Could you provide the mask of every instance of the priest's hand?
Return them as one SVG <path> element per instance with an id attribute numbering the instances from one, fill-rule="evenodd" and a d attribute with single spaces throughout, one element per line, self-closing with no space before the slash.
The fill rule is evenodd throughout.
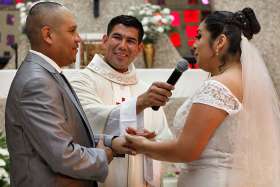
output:
<path id="1" fill-rule="evenodd" d="M 172 94 L 172 92 L 171 91 L 175 88 L 172 85 L 164 82 L 154 82 L 148 89 L 148 90 L 139 96 L 138 96 L 136 104 L 136 110 L 137 114 L 141 112 L 146 108 L 153 106 L 164 106 L 169 99 L 169 98 Z"/>
<path id="2" fill-rule="evenodd" d="M 119 155 L 126 154 L 135 155 L 135 150 L 131 149 L 128 145 L 124 136 L 120 136 L 115 138 L 112 140 L 112 148 L 115 155 Z"/>
<path id="3" fill-rule="evenodd" d="M 108 163 L 109 164 L 113 159 L 113 153 L 112 149 L 109 149 L 111 148 L 105 146 L 104 143 L 103 137 L 104 136 L 100 135 L 99 141 L 96 147 L 97 148 L 103 149 L 105 152 L 107 157 Z"/>

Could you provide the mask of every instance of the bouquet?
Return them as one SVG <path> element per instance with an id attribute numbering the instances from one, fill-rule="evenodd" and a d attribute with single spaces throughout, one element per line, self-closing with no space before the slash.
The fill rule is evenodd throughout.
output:
<path id="1" fill-rule="evenodd" d="M 144 33 L 143 42 L 146 43 L 155 43 L 161 33 L 166 33 L 171 30 L 171 22 L 172 22 L 174 18 L 170 13 L 170 9 L 168 8 L 163 8 L 157 5 L 153 5 L 149 3 L 146 3 L 139 6 L 133 6 L 129 8 L 128 16 L 129 15 L 136 17 L 143 25 Z"/>
<path id="2" fill-rule="evenodd" d="M 20 11 L 20 23 L 22 31 L 24 31 L 24 29 L 25 25 L 28 12 L 33 4 L 32 2 L 28 1 L 24 3 L 22 2 L 20 2 L 16 4 L 16 8 Z"/>
<path id="3" fill-rule="evenodd" d="M 9 172 L 9 154 L 7 150 L 6 141 L 5 136 L 4 135 L 0 133 L 0 186 L 2 187 L 6 187 L 10 186 Z"/>

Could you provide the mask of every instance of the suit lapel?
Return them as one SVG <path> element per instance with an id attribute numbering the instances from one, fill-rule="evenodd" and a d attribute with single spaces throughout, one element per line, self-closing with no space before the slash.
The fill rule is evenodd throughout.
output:
<path id="1" fill-rule="evenodd" d="M 64 80 L 57 70 L 53 67 L 47 62 L 36 54 L 34 56 L 31 52 L 30 55 L 30 57 L 34 59 L 33 60 L 36 64 L 37 63 L 49 72 L 52 76 L 57 81 L 59 85 L 66 93 L 66 94 L 70 99 L 76 108 L 80 115 L 88 132 L 93 145 L 94 145 L 94 138 L 93 133 L 91 129 L 88 121 L 86 116 L 78 99 L 74 91 L 71 86 L 68 82 L 67 80 Z"/>
<path id="2" fill-rule="evenodd" d="M 66 92 L 68 96 L 73 103 L 76 108 L 78 111 L 84 122 L 85 127 L 87 128 L 90 136 L 93 141 L 94 138 L 92 137 L 94 137 L 88 121 L 86 116 L 83 110 L 78 98 L 75 93 L 70 84 L 65 77 L 65 79 L 62 78 L 62 74 L 61 76 L 58 72 L 56 73 L 52 73 L 53 77 L 56 79 L 59 84 Z M 91 142 L 94 144 L 94 141 Z"/>
<path id="3" fill-rule="evenodd" d="M 86 117 L 84 116 L 79 104 L 78 104 L 77 100 L 74 95 L 70 88 L 67 84 L 63 79 L 59 73 L 54 73 L 52 74 L 53 76 L 59 84 L 65 91 L 70 99 L 73 103 L 77 109 L 84 120 L 85 122 L 86 120 L 84 118 Z"/>

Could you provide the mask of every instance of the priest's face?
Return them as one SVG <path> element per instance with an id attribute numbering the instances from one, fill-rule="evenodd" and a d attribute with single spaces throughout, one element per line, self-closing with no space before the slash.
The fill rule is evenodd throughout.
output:
<path id="1" fill-rule="evenodd" d="M 105 48 L 105 54 L 104 58 L 107 63 L 117 71 L 122 73 L 127 71 L 129 66 L 141 51 L 143 47 L 143 43 L 139 43 L 138 36 L 138 31 L 136 28 L 132 27 L 128 27 L 122 24 L 118 24 L 113 27 L 112 31 L 109 35 L 108 37 L 106 34 L 103 38 L 103 44 Z"/>

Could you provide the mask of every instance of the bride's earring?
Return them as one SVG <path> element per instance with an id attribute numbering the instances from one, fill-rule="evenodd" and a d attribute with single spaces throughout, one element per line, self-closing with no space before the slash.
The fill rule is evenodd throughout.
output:
<path id="1" fill-rule="evenodd" d="M 219 56 L 219 52 L 220 51 L 216 50 L 216 56 Z"/>

